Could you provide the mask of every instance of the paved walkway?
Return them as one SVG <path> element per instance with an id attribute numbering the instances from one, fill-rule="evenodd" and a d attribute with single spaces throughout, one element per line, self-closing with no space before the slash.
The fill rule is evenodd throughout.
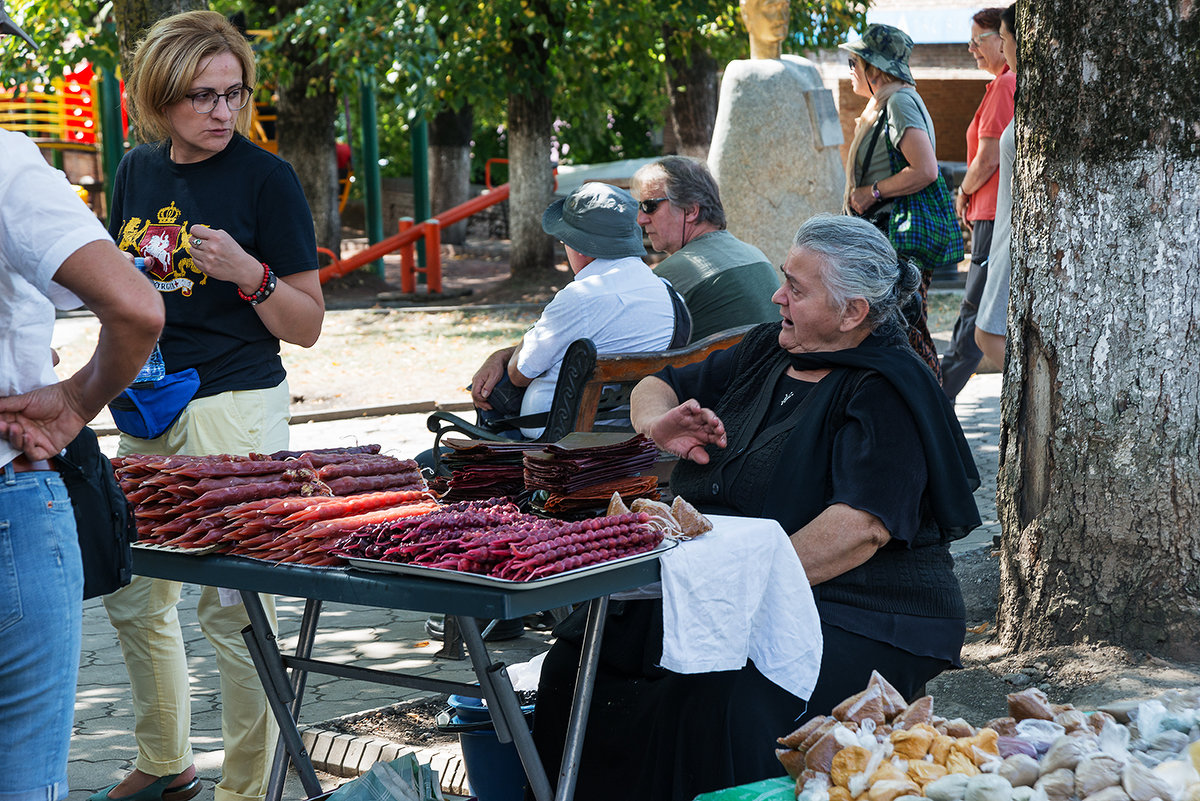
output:
<path id="1" fill-rule="evenodd" d="M 82 801 L 90 794 L 120 779 L 130 768 L 135 752 L 132 711 L 127 677 L 115 636 L 97 599 L 84 605 L 83 648 L 69 774 L 72 801 Z M 438 643 L 429 644 L 423 628 L 424 614 L 326 603 L 314 657 L 387 669 L 402 669 L 459 681 L 471 679 L 469 663 L 440 660 L 434 656 Z M 194 611 L 199 589 L 186 585 L 179 611 L 190 656 L 192 691 L 192 740 L 198 773 L 206 783 L 198 801 L 211 801 L 223 756 L 220 727 L 218 678 L 212 648 L 200 632 Z M 988 545 L 999 531 L 994 502 L 998 452 L 1000 375 L 984 374 L 973 377 L 960 397 L 957 408 L 984 482 L 976 496 L 985 524 L 951 550 L 960 551 Z M 389 452 L 408 457 L 428 447 L 431 435 L 425 429 L 425 414 L 302 424 L 291 429 L 294 449 L 378 442 Z M 302 719 L 308 725 L 395 703 L 418 693 L 377 685 L 310 675 Z M 495 644 L 494 657 L 511 665 L 525 661 L 546 647 L 547 635 L 528 633 L 518 640 Z M 278 605 L 282 645 L 291 650 L 304 604 L 297 599 L 280 598 Z M 284 797 L 294 800 L 305 796 L 293 771 Z M 115 438 L 101 439 L 105 452 L 115 452 Z M 331 787 L 346 780 L 323 775 L 324 786 Z"/>

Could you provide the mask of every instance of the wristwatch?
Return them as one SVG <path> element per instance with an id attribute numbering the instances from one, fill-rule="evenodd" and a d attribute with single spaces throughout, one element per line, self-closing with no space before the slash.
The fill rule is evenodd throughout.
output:
<path id="1" fill-rule="evenodd" d="M 878 187 L 878 182 L 873 182 L 871 189 L 873 196 L 876 201 L 882 200 L 882 196 Z"/>

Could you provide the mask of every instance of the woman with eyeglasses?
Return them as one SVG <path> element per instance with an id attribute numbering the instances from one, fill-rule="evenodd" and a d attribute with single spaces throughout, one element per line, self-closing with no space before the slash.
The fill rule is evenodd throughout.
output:
<path id="1" fill-rule="evenodd" d="M 199 387 L 166 430 L 149 440 L 123 433 L 118 454 L 243 454 L 288 448 L 289 393 L 279 352 L 280 340 L 307 347 L 317 342 L 324 314 L 311 215 L 295 172 L 285 161 L 247 141 L 256 63 L 244 36 L 219 13 L 194 10 L 156 22 L 136 50 L 127 83 L 131 112 L 144 144 L 127 153 L 116 174 L 109 228 L 121 251 L 144 259 L 145 271 L 165 303 L 166 315 L 160 346 L 168 377 L 193 368 L 198 375 Z M 131 584 L 105 598 L 105 606 L 119 636 L 131 682 L 138 752 L 134 772 L 92 796 L 90 801 L 185 801 L 200 791 L 189 740 L 190 712 L 187 660 L 176 612 L 182 585 L 136 575 Z M 222 725 L 225 758 L 215 796 L 218 801 L 263 798 L 277 731 L 240 631 L 249 621 L 239 598 L 204 586 L 197 606 L 200 626 L 214 647 L 222 681 Z M 274 624 L 274 599 L 264 596 L 264 604 Z"/>
<path id="2" fill-rule="evenodd" d="M 975 321 L 987 275 L 999 186 L 1000 138 L 1013 117 L 1016 77 L 1006 63 L 1000 31 L 1003 8 L 984 8 L 973 16 L 968 47 L 979 68 L 994 76 L 987 86 L 982 100 L 967 131 L 968 170 L 960 186 L 956 201 L 956 210 L 960 218 L 972 227 L 971 260 L 958 319 L 942 362 L 944 391 L 952 402 L 978 366 L 982 353 L 975 341 Z"/>
<path id="3" fill-rule="evenodd" d="M 869 101 L 857 122 L 847 156 L 843 211 L 867 219 L 887 235 L 894 199 L 923 190 L 939 178 L 935 134 L 928 110 L 916 90 L 908 61 L 913 45 L 912 39 L 896 27 L 873 23 L 859 40 L 839 46 L 848 53 L 852 90 Z M 937 354 L 927 325 L 927 293 L 933 270 L 943 265 L 921 264 L 922 281 L 918 295 L 906 312 L 909 325 L 908 336 L 910 344 L 940 380 L 941 375 Z M 893 162 L 905 164 L 894 171 Z"/>

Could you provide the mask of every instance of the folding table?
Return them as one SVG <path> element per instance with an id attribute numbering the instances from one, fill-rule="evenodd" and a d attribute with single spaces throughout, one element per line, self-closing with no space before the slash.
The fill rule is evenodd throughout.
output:
<path id="1" fill-rule="evenodd" d="M 485 698 L 500 742 L 514 742 L 537 801 L 568 801 L 573 798 L 609 594 L 660 580 L 657 555 L 522 588 L 510 585 L 469 583 L 442 578 L 311 567 L 216 555 L 199 556 L 135 545 L 133 568 L 140 575 L 240 590 L 251 623 L 243 632 L 281 733 L 275 757 L 266 799 L 280 801 L 289 756 L 310 798 L 322 792 L 296 724 L 302 701 L 306 677 L 309 672 L 443 693 Z M 491 661 L 476 619 L 512 619 L 543 610 L 588 601 L 588 619 L 562 763 L 556 786 L 552 787 L 535 747 L 504 663 Z M 322 601 L 427 612 L 443 612 L 457 619 L 479 686 L 311 659 Z M 257 592 L 306 598 L 295 655 L 281 654 Z"/>

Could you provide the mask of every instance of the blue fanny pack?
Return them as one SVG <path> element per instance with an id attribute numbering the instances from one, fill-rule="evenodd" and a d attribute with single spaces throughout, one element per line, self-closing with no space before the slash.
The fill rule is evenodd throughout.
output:
<path id="1" fill-rule="evenodd" d="M 193 367 L 181 372 L 170 374 L 157 381 L 129 387 L 108 404 L 116 427 L 124 433 L 137 438 L 152 439 L 159 437 L 171 426 L 194 397 L 201 384 L 197 371 Z"/>

